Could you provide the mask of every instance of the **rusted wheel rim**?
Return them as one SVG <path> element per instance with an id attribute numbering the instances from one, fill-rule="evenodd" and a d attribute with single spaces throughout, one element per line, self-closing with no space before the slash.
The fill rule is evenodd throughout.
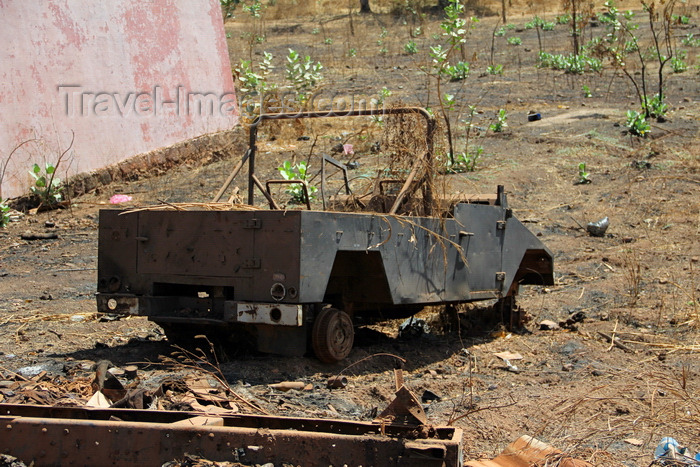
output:
<path id="1" fill-rule="evenodd" d="M 354 340 L 354 331 L 351 318 L 348 314 L 341 310 L 329 308 L 321 311 L 315 321 L 312 336 L 312 345 L 315 353 L 319 360 L 327 363 L 331 363 L 343 360 L 348 356 L 352 348 Z"/>

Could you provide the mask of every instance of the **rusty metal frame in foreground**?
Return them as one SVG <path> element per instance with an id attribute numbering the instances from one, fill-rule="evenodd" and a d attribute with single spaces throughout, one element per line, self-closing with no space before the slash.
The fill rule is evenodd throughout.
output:
<path id="1" fill-rule="evenodd" d="M 194 417 L 202 417 L 203 413 L 118 409 L 97 409 L 0 404 L 0 452 L 9 454 L 25 462 L 44 466 L 72 465 L 159 466 L 166 462 L 183 458 L 185 454 L 196 455 L 214 461 L 240 462 L 246 464 L 284 463 L 307 466 L 367 466 L 392 465 L 430 467 L 434 466 L 457 467 L 462 465 L 462 430 L 454 427 L 398 426 L 355 421 L 240 415 L 215 415 L 222 426 L 194 426 L 185 421 Z"/>
<path id="2" fill-rule="evenodd" d="M 425 109 L 417 107 L 386 108 L 379 111 L 370 109 L 345 111 L 332 113 L 319 111 L 310 111 L 290 113 L 261 114 L 254 119 L 250 126 L 249 135 L 249 147 L 215 196 L 212 202 L 219 202 L 245 164 L 248 163 L 248 205 L 254 205 L 254 195 L 256 187 L 265 197 L 273 210 L 279 208 L 255 173 L 255 165 L 257 149 L 257 134 L 260 123 L 265 120 L 278 120 L 341 117 L 375 116 L 380 115 L 406 115 L 415 114 L 423 117 L 426 122 L 426 152 L 416 159 L 409 174 L 395 200 L 388 214 L 396 214 L 398 208 L 411 189 L 420 168 L 426 166 L 433 157 L 434 134 L 436 126 L 435 120 Z M 429 184 L 425 187 L 426 193 L 425 206 L 429 208 L 432 195 Z M 347 176 L 344 181 L 347 183 Z"/>

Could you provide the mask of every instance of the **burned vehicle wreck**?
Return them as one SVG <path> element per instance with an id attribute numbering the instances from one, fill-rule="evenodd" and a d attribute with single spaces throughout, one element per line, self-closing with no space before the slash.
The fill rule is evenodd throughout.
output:
<path id="1" fill-rule="evenodd" d="M 429 182 L 435 124 L 431 116 L 421 108 L 396 108 L 383 111 L 389 115 L 421 117 L 425 126 L 424 152 L 415 155 L 411 168 L 399 178 L 376 177 L 373 191 L 362 195 L 353 191 L 346 165 L 327 155 L 315 156 L 321 163 L 320 203 L 311 206 L 307 180 L 296 179 L 260 181 L 256 173 L 258 127 L 267 121 L 319 117 L 314 112 L 261 115 L 251 124 L 248 149 L 210 204 L 181 206 L 173 204 L 128 210 L 101 210 L 99 220 L 98 277 L 97 307 L 100 312 L 146 316 L 163 327 L 170 338 L 183 334 L 246 331 L 260 351 L 288 355 L 302 355 L 310 348 L 323 363 L 343 360 L 352 350 L 355 320 L 360 317 L 386 318 L 411 316 L 427 305 L 454 304 L 495 299 L 514 324 L 521 318 L 513 300 L 521 284 L 553 284 L 553 254 L 512 214 L 502 185 L 492 194 L 439 198 Z M 273 196 L 274 186 L 300 186 L 305 204 L 302 209 L 284 209 Z M 247 168 L 247 205 L 220 201 L 242 169 Z M 372 112 L 359 110 L 342 114 L 346 117 L 369 116 Z M 328 189 L 331 176 L 337 177 L 335 196 Z M 256 205 L 256 192 L 266 202 L 268 206 Z"/>

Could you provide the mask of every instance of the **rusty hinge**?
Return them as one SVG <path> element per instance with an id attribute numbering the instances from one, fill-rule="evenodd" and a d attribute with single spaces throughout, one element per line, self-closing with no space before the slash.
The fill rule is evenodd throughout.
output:
<path id="1" fill-rule="evenodd" d="M 497 230 L 505 230 L 506 226 L 506 221 L 497 221 Z"/>
<path id="2" fill-rule="evenodd" d="M 248 219 L 244 221 L 243 228 L 246 229 L 259 229 L 263 226 L 262 225 L 261 219 L 254 218 L 252 219 Z"/>
<path id="3" fill-rule="evenodd" d="M 261 266 L 261 262 L 259 258 L 249 258 L 244 260 L 242 264 L 242 268 L 247 269 L 259 269 Z"/>

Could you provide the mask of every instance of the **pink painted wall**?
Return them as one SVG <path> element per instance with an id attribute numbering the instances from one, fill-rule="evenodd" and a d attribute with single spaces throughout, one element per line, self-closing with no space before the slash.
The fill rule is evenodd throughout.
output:
<path id="1" fill-rule="evenodd" d="M 0 174 L 8 162 L 0 188 L 0 194 L 6 198 L 27 192 L 32 180 L 27 172 L 33 163 L 54 163 L 71 141 L 71 131 L 75 132 L 75 142 L 59 170 L 61 177 L 91 170 L 196 136 L 233 127 L 239 120 L 219 0 L 117 0 L 113 1 L 77 0 L 0 0 Z M 20 142 L 37 138 L 23 146 L 7 162 L 9 154 Z"/>

